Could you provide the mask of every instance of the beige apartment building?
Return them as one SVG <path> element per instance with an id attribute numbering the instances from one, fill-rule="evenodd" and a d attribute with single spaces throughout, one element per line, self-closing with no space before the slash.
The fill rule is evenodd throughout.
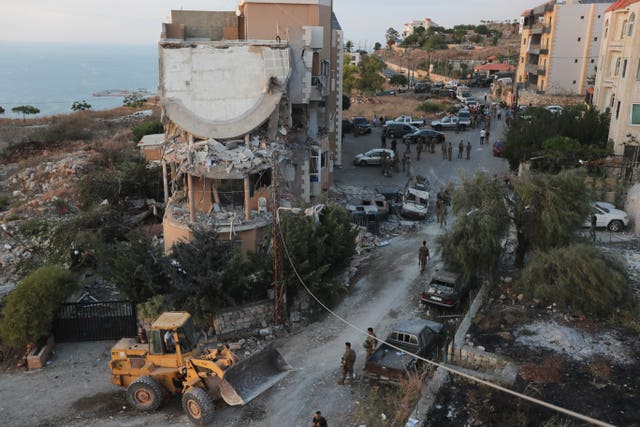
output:
<path id="1" fill-rule="evenodd" d="M 425 18 L 423 19 L 413 20 L 410 22 L 404 24 L 403 37 L 407 37 L 413 34 L 416 28 L 423 27 L 425 31 L 432 27 L 436 27 L 440 26 L 429 18 Z"/>
<path id="2" fill-rule="evenodd" d="M 160 146 L 167 206 L 163 222 L 165 250 L 169 251 L 175 242 L 191 239 L 190 228 L 195 225 L 216 228 L 220 238 L 237 241 L 244 250 L 254 249 L 263 236 L 270 231 L 274 185 L 278 186 L 278 204 L 286 205 L 300 201 L 311 202 L 332 185 L 334 165 L 341 163 L 341 120 L 343 37 L 330 0 L 240 0 L 236 11 L 171 11 L 171 23 L 164 23 L 159 46 L 160 79 L 159 93 L 165 132 Z"/>
<path id="3" fill-rule="evenodd" d="M 623 155 L 637 164 L 638 160 L 638 146 L 640 142 L 640 30 L 637 25 L 640 18 L 640 0 L 619 0 L 612 4 L 605 12 L 604 34 L 600 50 L 599 64 L 594 95 L 594 104 L 600 111 L 611 110 L 611 119 L 609 137 L 614 143 L 614 151 L 616 155 Z"/>
<path id="4" fill-rule="evenodd" d="M 519 61 L 516 76 L 517 83 L 530 90 L 552 95 L 585 95 L 589 87 L 594 86 L 598 56 L 603 32 L 605 10 L 609 7 L 613 0 L 552 0 L 522 13 L 520 20 L 521 38 Z"/>

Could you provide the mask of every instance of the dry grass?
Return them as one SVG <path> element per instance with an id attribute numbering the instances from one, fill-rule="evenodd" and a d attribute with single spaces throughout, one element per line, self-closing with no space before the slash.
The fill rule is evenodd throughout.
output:
<path id="1" fill-rule="evenodd" d="M 523 379 L 536 383 L 556 383 L 560 381 L 561 377 L 561 370 L 564 364 L 562 359 L 558 357 L 552 356 L 553 357 L 546 358 L 541 365 L 530 363 L 523 365 L 520 369 L 520 374 Z"/>
<path id="2" fill-rule="evenodd" d="M 418 107 L 423 101 L 411 96 L 402 96 L 387 96 L 371 97 L 366 99 L 373 101 L 370 103 L 352 103 L 350 109 L 343 112 L 343 116 L 348 118 L 356 116 L 363 116 L 371 119 L 374 114 L 379 117 L 384 116 L 392 118 L 402 115 L 411 115 L 415 117 L 420 117 L 424 116 L 427 120 L 436 116 L 434 115 L 427 115 L 419 111 Z M 437 99 L 438 103 L 443 100 Z"/>

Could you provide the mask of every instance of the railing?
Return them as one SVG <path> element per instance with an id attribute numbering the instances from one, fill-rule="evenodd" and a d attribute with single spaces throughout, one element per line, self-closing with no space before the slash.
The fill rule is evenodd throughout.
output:
<path id="1" fill-rule="evenodd" d="M 105 301 L 107 302 L 64 303 L 54 319 L 54 334 L 56 342 L 83 341 L 117 339 L 124 337 L 134 337 L 137 333 L 136 305 L 129 301 Z"/>

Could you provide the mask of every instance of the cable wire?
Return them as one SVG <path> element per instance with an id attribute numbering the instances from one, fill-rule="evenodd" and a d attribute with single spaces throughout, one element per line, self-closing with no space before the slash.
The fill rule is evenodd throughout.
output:
<path id="1" fill-rule="evenodd" d="M 472 381 L 509 394 L 530 402 L 564 414 L 569 416 L 598 426 L 607 427 L 614 427 L 613 425 L 559 406 L 544 401 L 512 390 L 494 383 L 484 380 L 454 369 L 437 362 L 425 358 L 412 353 L 394 345 L 382 339 L 376 337 L 377 342 L 385 344 L 398 351 L 451 373 L 462 377 Z M 298 272 L 289 253 L 281 226 L 280 228 L 280 237 L 284 251 L 291 266 L 297 278 L 306 291 L 321 307 L 333 316 L 351 328 L 368 337 L 368 332 L 347 320 L 336 313 L 319 300 L 308 287 Z"/>

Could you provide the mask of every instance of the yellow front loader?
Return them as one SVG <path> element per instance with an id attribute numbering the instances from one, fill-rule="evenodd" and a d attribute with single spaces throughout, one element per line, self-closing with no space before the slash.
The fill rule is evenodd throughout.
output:
<path id="1" fill-rule="evenodd" d="M 112 384 L 126 388 L 127 401 L 134 407 L 143 411 L 154 411 L 161 406 L 166 395 L 181 394 L 183 409 L 192 422 L 207 425 L 213 418 L 215 401 L 221 399 L 230 405 L 242 405 L 250 401 L 286 376 L 290 368 L 276 349 L 269 348 L 242 361 L 226 346 L 220 344 L 214 349 L 202 349 L 190 315 L 185 312 L 165 312 L 151 326 L 148 343 L 141 343 L 135 338 L 123 338 L 112 348 L 110 366 Z"/>

